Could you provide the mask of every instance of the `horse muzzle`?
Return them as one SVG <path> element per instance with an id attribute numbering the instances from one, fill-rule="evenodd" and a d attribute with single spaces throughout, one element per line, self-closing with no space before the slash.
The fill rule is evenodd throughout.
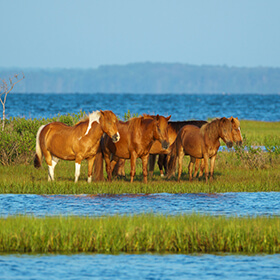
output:
<path id="1" fill-rule="evenodd" d="M 235 143 L 239 146 L 243 145 L 242 144 L 242 141 L 238 141 Z"/>
<path id="2" fill-rule="evenodd" d="M 164 140 L 164 141 L 161 142 L 163 150 L 164 149 L 168 149 L 168 148 L 170 144 L 170 143 Z"/>
<path id="3" fill-rule="evenodd" d="M 120 135 L 118 131 L 117 133 L 112 136 L 112 140 L 114 144 L 115 143 L 119 141 L 120 139 Z"/>
<path id="4" fill-rule="evenodd" d="M 233 142 L 229 141 L 231 142 L 226 142 L 226 146 L 229 148 L 232 148 L 233 146 Z"/>

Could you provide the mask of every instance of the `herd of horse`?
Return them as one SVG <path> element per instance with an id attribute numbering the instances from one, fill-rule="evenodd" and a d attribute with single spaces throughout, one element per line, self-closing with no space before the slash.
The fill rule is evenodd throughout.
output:
<path id="1" fill-rule="evenodd" d="M 81 161 L 85 159 L 88 161 L 88 182 L 92 182 L 92 175 L 97 181 L 104 180 L 103 163 L 105 163 L 108 182 L 112 180 L 113 173 L 125 177 L 124 168 L 125 160 L 130 160 L 131 169 L 130 174 L 130 182 L 134 181 L 137 157 L 142 160 L 143 180 L 147 184 L 148 176 L 148 162 L 150 175 L 152 176 L 157 155 L 161 176 L 164 176 L 163 167 L 168 179 L 175 175 L 177 160 L 178 162 L 178 181 L 180 181 L 182 170 L 183 155 L 190 155 L 190 162 L 188 168 L 190 181 L 197 176 L 200 167 L 199 178 L 205 170 L 205 179 L 207 183 L 209 176 L 209 158 L 210 160 L 210 180 L 213 180 L 214 166 L 221 139 L 225 142 L 228 148 L 232 147 L 234 142 L 238 145 L 242 145 L 242 137 L 238 118 L 219 118 L 210 122 L 204 121 L 182 121 L 178 122 L 170 121 L 171 116 L 167 117 L 156 115 L 145 115 L 133 118 L 125 122 L 119 121 L 113 111 L 95 111 L 85 118 L 81 120 L 73 126 L 68 126 L 60 122 L 52 122 L 39 128 L 36 138 L 36 153 L 33 166 L 40 168 L 44 156 L 48 167 L 48 181 L 54 181 L 54 168 L 60 159 L 75 161 L 75 182 L 77 182 L 80 174 Z M 193 167 L 195 163 L 195 171 L 193 176 Z"/>

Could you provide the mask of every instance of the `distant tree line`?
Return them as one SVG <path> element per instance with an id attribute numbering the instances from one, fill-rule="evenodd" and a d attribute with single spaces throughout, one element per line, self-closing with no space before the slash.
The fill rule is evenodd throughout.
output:
<path id="1" fill-rule="evenodd" d="M 21 93 L 261 93 L 265 94 L 272 93 L 280 93 L 280 68 L 259 67 L 251 68 L 220 66 L 210 66 L 206 65 L 198 66 L 186 64 L 172 63 L 150 63 L 138 63 L 123 65 L 115 65 L 101 66 L 96 69 L 15 69 L 0 68 L 0 78 L 8 77 L 19 71 L 24 71 L 26 78 L 16 87 L 16 92 Z"/>

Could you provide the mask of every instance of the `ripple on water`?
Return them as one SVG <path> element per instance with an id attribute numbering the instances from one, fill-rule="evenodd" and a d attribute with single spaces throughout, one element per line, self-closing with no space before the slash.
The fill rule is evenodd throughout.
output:
<path id="1" fill-rule="evenodd" d="M 167 193 L 149 194 L 100 195 L 32 195 L 0 194 L 0 215 L 4 216 L 18 214 L 24 214 L 37 216 L 54 215 L 70 215 L 91 216 L 123 214 L 136 214 L 149 212 L 176 215 L 177 214 L 203 213 L 204 214 L 233 216 L 276 215 L 280 215 L 280 192 L 267 192 L 243 193 L 225 193 L 209 194 L 205 193 L 191 194 L 171 194 Z"/>
<path id="2" fill-rule="evenodd" d="M 163 280 L 168 279 L 224 279 L 279 279 L 280 271 L 279 260 L 280 262 L 280 255 L 232 255 L 192 254 L 194 255 L 170 254 L 166 255 L 148 254 L 131 255 L 127 254 L 113 255 L 91 254 L 78 254 L 74 255 L 0 255 L 0 263 L 1 279 L 88 279 L 89 277 L 97 279 L 159 279 Z"/>

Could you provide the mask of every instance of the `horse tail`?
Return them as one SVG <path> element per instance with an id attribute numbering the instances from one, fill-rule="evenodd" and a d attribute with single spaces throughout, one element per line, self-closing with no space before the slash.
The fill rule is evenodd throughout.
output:
<path id="1" fill-rule="evenodd" d="M 34 160 L 34 167 L 36 168 L 40 168 L 42 164 L 42 152 L 39 139 L 40 137 L 41 132 L 42 130 L 45 126 L 46 125 L 42 125 L 38 130 L 36 137 L 36 152 Z"/>
<path id="2" fill-rule="evenodd" d="M 96 181 L 104 181 L 103 164 L 103 154 L 101 148 L 101 140 L 100 143 L 95 159 L 94 170 L 94 177 Z"/>
<path id="3" fill-rule="evenodd" d="M 177 157 L 177 138 L 172 145 L 170 147 L 171 152 L 167 155 L 167 177 L 168 179 L 172 177 L 171 176 L 175 174 L 176 165 Z"/>

